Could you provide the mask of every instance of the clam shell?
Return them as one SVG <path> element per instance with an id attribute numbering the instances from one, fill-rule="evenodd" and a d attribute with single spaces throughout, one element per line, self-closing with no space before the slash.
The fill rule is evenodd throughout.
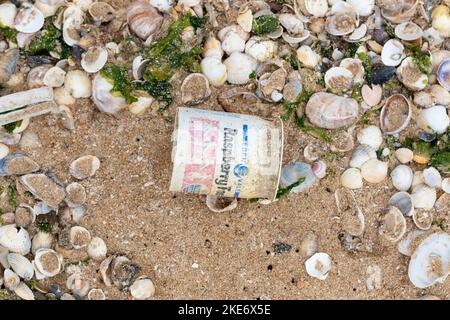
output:
<path id="1" fill-rule="evenodd" d="M 414 61 L 412 57 L 408 57 L 403 60 L 401 64 L 397 69 L 396 73 L 398 78 L 405 86 L 411 90 L 416 91 L 423 90 L 427 86 L 428 82 L 428 76 L 420 71 L 417 65 Z"/>
<path id="2" fill-rule="evenodd" d="M 435 7 L 433 10 L 431 15 L 432 19 L 432 27 L 438 31 L 441 37 L 446 38 L 446 37 L 450 37 L 450 29 L 449 25 L 450 21 L 450 10 L 447 2 L 447 6 L 442 4 Z"/>
<path id="3" fill-rule="evenodd" d="M 303 21 L 295 15 L 293 14 L 287 13 L 283 13 L 278 16 L 280 23 L 285 29 L 288 33 L 293 34 L 298 34 L 302 32 L 304 30 Z"/>
<path id="4" fill-rule="evenodd" d="M 387 66 L 398 66 L 401 62 L 406 56 L 403 45 L 399 40 L 395 39 L 392 39 L 387 41 L 384 45 L 382 50 L 381 57 L 383 64 Z"/>
<path id="5" fill-rule="evenodd" d="M 304 6 L 307 12 L 315 17 L 324 17 L 326 14 L 328 10 L 328 1 L 326 0 L 304 0 Z"/>
<path id="6" fill-rule="evenodd" d="M 3 279 L 5 288 L 10 289 L 8 290 L 14 291 L 18 286 L 20 282 L 20 279 L 18 275 L 11 270 L 9 269 L 5 269 L 3 275 Z"/>
<path id="7" fill-rule="evenodd" d="M 14 28 L 14 20 L 17 14 L 17 8 L 14 4 L 9 2 L 5 2 L 5 3 L 0 4 L 0 13 L 1 11 L 0 18 L 0 24 L 7 27 L 12 28 Z"/>
<path id="8" fill-rule="evenodd" d="M 326 175 L 326 171 L 327 167 L 325 162 L 323 160 L 319 160 L 319 161 L 314 162 L 311 166 L 312 171 L 319 180 L 324 178 Z"/>
<path id="9" fill-rule="evenodd" d="M 89 73 L 95 73 L 99 71 L 103 68 L 106 63 L 108 59 L 108 54 L 107 50 L 101 47 L 95 46 L 89 48 L 86 52 L 82 54 L 81 65 L 84 70 Z"/>
<path id="10" fill-rule="evenodd" d="M 106 244 L 103 239 L 102 239 L 98 237 L 94 237 L 89 244 L 87 250 L 88 256 L 97 261 L 102 260 L 106 257 L 107 252 L 107 248 Z"/>
<path id="11" fill-rule="evenodd" d="M 446 107 L 438 105 L 425 109 L 422 109 L 416 121 L 418 126 L 422 129 L 427 132 L 434 133 L 432 132 L 440 133 L 444 133 L 449 126 L 450 120 L 447 111 Z"/>
<path id="12" fill-rule="evenodd" d="M 247 8 L 246 9 L 246 10 L 240 13 L 236 20 L 239 26 L 246 32 L 251 32 L 252 28 L 253 20 L 253 15 L 251 10 Z"/>
<path id="13" fill-rule="evenodd" d="M 228 76 L 227 71 L 227 67 L 221 61 L 221 60 L 215 57 L 205 57 L 201 62 L 201 68 L 202 72 L 208 79 L 211 85 L 218 87 L 222 86 L 226 81 Z"/>
<path id="14" fill-rule="evenodd" d="M 97 108 L 101 111 L 106 113 L 115 114 L 127 106 L 125 99 L 123 97 L 114 95 L 110 92 L 113 87 L 114 86 L 99 74 L 97 74 L 94 79 L 92 83 L 92 97 L 95 104 Z"/>
<path id="15" fill-rule="evenodd" d="M 435 101 L 435 104 L 442 105 L 446 106 L 450 104 L 450 92 L 440 85 L 435 84 L 437 85 L 432 85 L 430 88 L 430 93 L 433 97 Z"/>
<path id="16" fill-rule="evenodd" d="M 95 156 L 87 155 L 74 160 L 71 164 L 69 169 L 72 176 L 80 180 L 82 180 L 93 176 L 100 167 L 100 160 Z"/>
<path id="17" fill-rule="evenodd" d="M 365 17 L 371 15 L 374 9 L 375 5 L 375 0 L 347 0 L 346 2 L 354 7 L 359 15 L 360 16 Z"/>
<path id="18" fill-rule="evenodd" d="M 259 37 L 251 37 L 245 45 L 245 53 L 249 55 L 255 59 L 259 62 L 267 61 L 273 58 L 276 54 L 278 46 L 276 42 Z"/>
<path id="19" fill-rule="evenodd" d="M 386 177 L 387 176 L 388 166 L 386 162 L 381 161 L 377 159 L 370 159 L 361 166 L 361 174 L 364 179 L 370 183 L 374 183 L 374 184 L 382 182 Z"/>
<path id="20" fill-rule="evenodd" d="M 70 242 L 75 249 L 81 249 L 87 247 L 91 241 L 91 236 L 89 232 L 86 228 L 79 226 L 75 226 L 70 229 Z"/>
<path id="21" fill-rule="evenodd" d="M 34 273 L 34 269 L 30 261 L 25 257 L 17 253 L 10 253 L 7 257 L 8 262 L 11 267 L 12 270 L 20 277 L 26 280 L 29 280 L 33 278 Z"/>
<path id="22" fill-rule="evenodd" d="M 90 15 L 95 22 L 104 23 L 109 22 L 114 19 L 116 15 L 116 11 L 115 10 L 111 5 L 105 2 L 99 1 L 98 2 L 94 2 L 89 6 L 88 11 Z"/>
<path id="23" fill-rule="evenodd" d="M 410 20 L 415 13 L 419 2 L 418 0 L 404 0 L 400 3 L 395 0 L 389 0 L 383 2 L 381 9 L 381 13 L 384 18 L 391 22 L 396 24 L 404 22 Z"/>
<path id="24" fill-rule="evenodd" d="M 304 67 L 313 69 L 314 68 L 319 64 L 321 60 L 321 56 L 312 50 L 310 46 L 302 45 L 301 47 L 297 49 L 296 54 L 297 52 L 297 57 Z"/>
<path id="25" fill-rule="evenodd" d="M 335 129 L 350 125 L 357 121 L 358 113 L 358 108 L 359 106 L 356 100 L 339 96 L 333 94 L 322 92 L 317 92 L 309 100 L 306 106 L 305 113 L 312 124 L 322 128 Z"/>
<path id="26" fill-rule="evenodd" d="M 417 227 L 419 229 L 424 230 L 428 230 L 431 228 L 434 216 L 434 209 L 430 210 L 426 209 L 416 209 L 412 215 L 414 223 Z"/>
<path id="27" fill-rule="evenodd" d="M 163 18 L 158 12 L 155 8 L 146 1 L 142 0 L 135 0 L 128 6 L 127 11 L 127 22 L 130 29 L 134 33 L 143 40 L 146 40 L 162 26 Z"/>
<path id="28" fill-rule="evenodd" d="M 80 183 L 74 182 L 67 185 L 66 190 L 66 198 L 65 200 L 68 206 L 74 208 L 72 207 L 77 207 L 83 205 L 85 202 L 87 197 L 85 188 Z"/>
<path id="29" fill-rule="evenodd" d="M 415 208 L 417 208 L 432 209 L 437 198 L 436 191 L 434 188 L 430 188 L 430 187 L 424 184 L 418 184 L 412 188 L 412 191 L 411 196 L 412 196 Z"/>
<path id="30" fill-rule="evenodd" d="M 34 264 L 36 268 L 40 273 L 46 277 L 52 277 L 56 275 L 61 272 L 62 268 L 63 259 L 61 255 L 52 249 L 46 248 L 37 249 L 34 260 Z"/>
<path id="31" fill-rule="evenodd" d="M 92 84 L 90 79 L 87 73 L 83 71 L 79 70 L 75 70 L 67 72 L 64 85 L 65 89 L 76 99 L 81 98 L 89 98 L 92 94 Z M 112 84 L 111 87 L 112 89 Z"/>
<path id="32" fill-rule="evenodd" d="M 206 204 L 207 206 L 212 212 L 219 213 L 230 211 L 236 208 L 238 203 L 236 198 L 220 198 L 213 195 L 207 195 L 206 198 Z"/>
<path id="33" fill-rule="evenodd" d="M 425 184 L 432 188 L 437 188 L 441 187 L 442 181 L 441 175 L 440 174 L 438 170 L 433 167 L 429 167 L 429 168 L 423 170 L 423 176 Z"/>
<path id="34" fill-rule="evenodd" d="M 24 282 L 20 282 L 18 286 L 14 289 L 14 293 L 19 297 L 24 300 L 36 300 L 32 291 Z"/>
<path id="35" fill-rule="evenodd" d="M 54 239 L 51 233 L 43 232 L 38 232 L 33 236 L 32 241 L 31 251 L 34 255 L 39 249 L 46 248 L 51 248 Z"/>
<path id="36" fill-rule="evenodd" d="M 0 226 L 0 245 L 8 249 L 9 251 L 24 255 L 28 254 L 30 252 L 31 244 L 30 236 L 26 230 L 22 228 L 18 228 L 13 224 L 8 225 Z"/>
<path id="37" fill-rule="evenodd" d="M 184 80 L 181 86 L 181 96 L 183 103 L 190 105 L 195 105 L 200 103 L 207 99 L 210 96 L 211 92 L 208 79 L 206 76 L 200 73 L 190 73 Z"/>
<path id="38" fill-rule="evenodd" d="M 32 68 L 30 71 L 27 76 L 27 84 L 29 89 L 39 88 L 45 86 L 44 82 L 44 78 L 47 73 L 52 67 L 53 66 L 49 64 L 45 64 Z"/>
<path id="39" fill-rule="evenodd" d="M 402 213 L 398 208 L 393 206 L 389 206 L 386 213 L 384 213 L 381 219 L 380 224 L 379 232 L 383 237 L 389 241 L 393 242 L 397 242 L 402 238 L 406 231 L 406 222 L 405 218 Z"/>
<path id="40" fill-rule="evenodd" d="M 404 191 L 400 191 L 391 196 L 389 200 L 389 204 L 396 207 L 401 211 L 403 215 L 408 217 L 413 215 L 414 211 L 414 206 L 413 199 L 410 194 Z"/>
<path id="41" fill-rule="evenodd" d="M 343 92 L 347 91 L 352 88 L 353 82 L 353 77 L 354 79 L 353 73 L 349 70 L 343 67 L 332 67 L 325 73 L 324 78 L 325 83 L 327 88 L 337 92 Z"/>
<path id="42" fill-rule="evenodd" d="M 329 272 L 331 268 L 331 259 L 329 255 L 325 253 L 320 252 L 315 254 L 308 259 L 305 263 L 306 270 L 309 275 L 320 280 L 325 280 L 328 276 Z"/>
<path id="43" fill-rule="evenodd" d="M 50 208 L 57 209 L 60 203 L 64 200 L 65 196 L 65 192 L 64 188 L 59 185 L 53 178 L 48 176 L 44 174 L 27 174 L 19 178 L 20 183 L 30 192 L 37 198 L 45 202 Z"/>
<path id="44" fill-rule="evenodd" d="M 27 205 L 23 204 L 20 204 L 18 208 L 16 208 L 15 215 L 15 223 L 17 227 L 23 227 L 25 228 L 29 226 L 35 221 L 36 215 L 33 209 Z"/>
<path id="45" fill-rule="evenodd" d="M 45 74 L 43 79 L 43 83 L 45 86 L 52 87 L 60 87 L 64 84 L 66 72 L 60 68 L 55 66 L 55 67 L 50 68 Z"/>
<path id="46" fill-rule="evenodd" d="M 404 96 L 400 94 L 395 94 L 387 98 L 380 114 L 380 126 L 384 133 L 389 134 L 396 134 L 406 128 L 411 118 L 412 111 L 411 110 L 411 106 L 409 100 Z"/>
<path id="47" fill-rule="evenodd" d="M 346 131 L 341 130 L 333 134 L 333 142 L 330 147 L 331 151 L 336 152 L 344 153 L 349 151 L 353 149 L 355 144 L 354 143 L 354 139 L 353 134 L 351 129 L 350 129 Z"/>
<path id="48" fill-rule="evenodd" d="M 363 186 L 363 182 L 361 172 L 358 168 L 348 168 L 348 169 L 344 171 L 340 178 L 341 185 L 347 188 L 354 189 L 362 188 Z"/>
<path id="49" fill-rule="evenodd" d="M 412 249 L 413 249 L 415 240 L 425 234 L 426 232 L 422 230 L 413 230 L 407 234 L 405 238 L 401 240 L 398 244 L 398 249 L 400 253 L 406 256 L 410 256 L 414 253 Z"/>
<path id="50" fill-rule="evenodd" d="M 106 296 L 102 289 L 100 289 L 94 288 L 90 290 L 87 296 L 88 298 L 88 300 L 106 300 Z"/>
<path id="51" fill-rule="evenodd" d="M 252 72 L 256 70 L 257 65 L 256 60 L 252 57 L 246 54 L 238 52 L 234 52 L 222 63 L 225 65 L 227 72 L 227 81 L 232 84 L 242 85 L 247 83 L 251 80 L 249 77 Z"/>
<path id="52" fill-rule="evenodd" d="M 364 68 L 360 59 L 346 58 L 340 61 L 340 67 L 342 67 L 348 70 L 352 73 L 353 77 L 353 83 L 358 84 L 360 84 L 364 82 Z"/>
<path id="53" fill-rule="evenodd" d="M 410 162 L 413 158 L 413 151 L 407 148 L 400 148 L 395 151 L 395 155 L 398 161 L 403 164 Z"/>
<path id="54" fill-rule="evenodd" d="M 392 180 L 392 182 L 395 188 L 400 191 L 406 191 L 411 187 L 413 179 L 413 173 L 411 168 L 407 166 L 402 164 L 394 168 L 390 175 Z"/>
<path id="55" fill-rule="evenodd" d="M 360 169 L 362 165 L 366 162 L 371 159 L 375 159 L 377 158 L 376 151 L 373 147 L 363 144 L 361 144 L 354 150 L 351 158 L 349 163 L 350 167 Z"/>
<path id="56" fill-rule="evenodd" d="M 335 36 L 341 36 L 345 35 L 350 34 L 355 30 L 356 26 L 356 22 L 354 18 L 350 14 L 344 13 L 339 13 L 327 17 L 325 27 L 328 33 Z"/>
<path id="57" fill-rule="evenodd" d="M 153 297 L 153 296 L 155 292 L 155 287 L 152 281 L 144 276 L 139 278 L 135 281 L 133 283 L 130 287 L 130 293 L 133 298 L 137 300 L 147 300 Z"/>
<path id="58" fill-rule="evenodd" d="M 412 41 L 421 38 L 423 35 L 423 30 L 416 24 L 414 22 L 408 21 L 397 25 L 395 28 L 395 35 L 400 39 L 406 41 Z"/>
<path id="59" fill-rule="evenodd" d="M 409 264 L 408 273 L 409 278 L 413 285 L 418 288 L 426 288 L 438 283 L 443 283 L 449 274 L 450 270 L 449 266 L 450 262 L 450 234 L 439 232 L 431 235 L 422 241 L 412 256 Z"/>
<path id="60" fill-rule="evenodd" d="M 143 73 L 146 67 L 150 61 L 149 59 L 145 59 L 145 60 L 139 55 L 134 58 L 132 65 L 132 73 L 135 80 L 139 80 L 143 78 Z"/>
<path id="61" fill-rule="evenodd" d="M 368 38 L 369 37 L 365 37 L 367 33 L 368 29 L 367 25 L 366 24 L 362 24 L 362 25 L 356 28 L 349 36 L 345 38 L 346 41 L 351 42 L 359 42 L 364 40 Z"/>
<path id="62" fill-rule="evenodd" d="M 24 33 L 33 33 L 39 31 L 44 25 L 45 18 L 42 12 L 37 8 L 35 6 L 28 3 L 24 3 L 17 13 L 14 20 L 14 28 L 18 31 Z"/>

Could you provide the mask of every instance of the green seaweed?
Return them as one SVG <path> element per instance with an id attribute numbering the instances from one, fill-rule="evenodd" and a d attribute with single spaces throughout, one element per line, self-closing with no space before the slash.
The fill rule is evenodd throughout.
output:
<path id="1" fill-rule="evenodd" d="M 280 24 L 279 20 L 276 16 L 266 15 L 262 15 L 253 19 L 252 28 L 252 32 L 256 34 L 257 35 L 264 35 L 269 34 L 275 31 L 279 28 Z"/>
<path id="2" fill-rule="evenodd" d="M 7 131 L 5 132 L 12 133 L 15 128 L 20 126 L 22 124 L 22 120 L 18 120 L 20 121 L 10 123 L 3 125 L 3 128 Z"/>
<path id="3" fill-rule="evenodd" d="M 298 186 L 303 183 L 306 179 L 306 177 L 302 177 L 296 182 L 284 188 L 279 188 L 277 192 L 276 198 L 278 199 L 290 193 L 292 189 Z"/>
<path id="4" fill-rule="evenodd" d="M 283 120 L 287 120 L 291 117 L 292 113 L 294 113 L 300 104 L 306 104 L 314 93 L 313 91 L 308 91 L 310 90 L 303 89 L 298 95 L 295 99 L 295 100 L 291 102 L 284 100 L 283 103 L 283 107 L 285 108 L 286 112 L 282 117 Z"/>
<path id="5" fill-rule="evenodd" d="M 296 124 L 298 128 L 299 128 L 306 133 L 310 133 L 317 137 L 319 139 L 324 141 L 328 143 L 332 143 L 333 142 L 333 138 L 332 137 L 325 129 L 319 128 L 306 124 L 306 120 L 304 116 L 302 117 L 298 117 L 297 115 L 296 120 Z"/>
<path id="6" fill-rule="evenodd" d="M 122 96 L 125 100 L 127 104 L 130 104 L 137 101 L 136 97 L 132 96 L 132 92 L 133 88 L 132 84 L 128 77 L 128 73 L 127 68 L 123 67 L 116 66 L 116 65 L 109 64 L 104 66 L 100 73 L 105 79 L 113 85 L 113 88 L 111 89 L 111 93 Z"/>
<path id="7" fill-rule="evenodd" d="M 4 25 L 0 23 L 0 32 L 4 37 L 5 39 L 14 43 L 17 43 L 17 36 L 18 32 L 17 30 Z"/>
<path id="8" fill-rule="evenodd" d="M 432 64 L 431 61 L 430 57 L 425 53 L 423 53 L 420 47 L 415 45 L 406 45 L 406 48 L 410 50 L 412 53 L 412 57 L 414 62 L 422 73 L 427 75 L 430 73 Z"/>
<path id="9" fill-rule="evenodd" d="M 53 225 L 47 221 L 40 221 L 42 222 L 37 222 L 36 226 L 39 231 L 46 233 L 51 233 L 53 229 Z"/>
<path id="10" fill-rule="evenodd" d="M 8 203 L 13 210 L 17 207 L 17 192 L 16 185 L 13 183 L 11 183 L 7 188 L 8 199 Z"/>
<path id="11" fill-rule="evenodd" d="M 367 54 L 363 52 L 359 52 L 361 53 L 358 53 L 358 57 L 362 62 L 364 68 L 365 74 L 365 79 L 368 83 L 369 82 L 373 67 L 372 58 Z"/>
<path id="12" fill-rule="evenodd" d="M 142 90 L 147 92 L 153 97 L 159 101 L 167 104 L 168 105 L 173 101 L 173 97 L 171 92 L 172 86 L 166 81 L 162 81 L 154 79 L 150 79 L 152 80 L 147 80 L 143 82 L 138 82 L 134 84 L 134 88 L 138 90 Z"/>

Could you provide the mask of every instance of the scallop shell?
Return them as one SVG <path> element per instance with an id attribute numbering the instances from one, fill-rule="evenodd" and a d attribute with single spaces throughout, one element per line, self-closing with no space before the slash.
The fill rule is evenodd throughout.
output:
<path id="1" fill-rule="evenodd" d="M 390 175 L 392 180 L 392 182 L 395 188 L 400 191 L 407 191 L 411 186 L 413 179 L 413 173 L 411 168 L 407 166 L 402 164 L 394 168 Z"/>
<path id="2" fill-rule="evenodd" d="M 14 21 L 14 28 L 18 31 L 24 33 L 34 33 L 40 30 L 44 25 L 44 21 L 45 19 L 43 13 L 37 8 L 35 6 L 28 3 L 24 3 L 18 11 Z"/>
<path id="3" fill-rule="evenodd" d="M 10 289 L 8 290 L 14 291 L 18 286 L 20 282 L 20 279 L 18 275 L 11 270 L 10 269 L 6 269 L 4 270 L 3 279 L 5 288 Z"/>
<path id="4" fill-rule="evenodd" d="M 438 105 L 425 109 L 421 110 L 419 115 L 416 121 L 419 127 L 427 132 L 434 133 L 432 132 L 440 133 L 444 133 L 449 126 L 450 120 L 447 111 L 446 107 Z"/>
<path id="5" fill-rule="evenodd" d="M 48 277 L 52 277 L 56 275 L 61 272 L 62 268 L 63 258 L 60 254 L 53 250 L 48 248 L 42 248 L 37 250 L 35 256 L 34 261 L 34 265 L 37 271 L 39 271 L 43 276 Z"/>
<path id="6" fill-rule="evenodd" d="M 372 147 L 364 144 L 361 144 L 354 150 L 351 158 L 349 163 L 350 167 L 360 169 L 362 165 L 366 162 L 371 159 L 375 159 L 377 158 L 376 151 L 377 150 Z"/>
<path id="7" fill-rule="evenodd" d="M 408 273 L 409 278 L 415 287 L 420 288 L 426 288 L 438 283 L 443 283 L 449 274 L 450 272 L 450 234 L 438 232 L 431 235 L 422 241 L 412 256 L 409 264 Z"/>
<path id="8" fill-rule="evenodd" d="M 428 82 L 428 76 L 422 72 L 414 61 L 412 57 L 406 57 L 402 62 L 396 71 L 398 79 L 409 89 L 414 91 L 418 91 L 423 90 L 427 86 Z"/>
<path id="9" fill-rule="evenodd" d="M 238 52 L 234 52 L 222 63 L 225 65 L 227 72 L 227 81 L 232 84 L 242 85 L 247 83 L 251 80 L 249 77 L 252 72 L 256 70 L 257 65 L 256 60 L 252 57 L 246 54 Z"/>
<path id="10" fill-rule="evenodd" d="M 415 208 L 420 208 L 429 209 L 433 208 L 435 202 L 437 197 L 435 189 L 428 186 L 424 184 L 418 184 L 412 188 L 412 191 L 411 196 L 412 196 Z"/>
<path id="11" fill-rule="evenodd" d="M 402 238 L 406 231 L 406 222 L 405 218 L 402 213 L 398 208 L 393 206 L 389 206 L 386 213 L 384 213 L 381 219 L 379 232 L 383 237 L 389 241 L 393 242 L 397 242 Z"/>
<path id="12" fill-rule="evenodd" d="M 101 47 L 95 46 L 89 48 L 86 52 L 82 54 L 81 65 L 84 70 L 89 73 L 95 73 L 99 71 L 103 68 L 106 63 L 108 58 L 108 54 L 107 50 Z"/>
<path id="13" fill-rule="evenodd" d="M 410 121 L 412 112 L 410 103 L 408 99 L 404 96 L 400 94 L 395 94 L 387 98 L 380 114 L 380 126 L 385 134 L 396 134 L 406 128 Z"/>
<path id="14" fill-rule="evenodd" d="M 357 121 L 358 113 L 358 108 L 359 106 L 356 100 L 339 96 L 333 94 L 322 92 L 317 92 L 309 100 L 306 106 L 305 112 L 309 120 L 315 125 L 322 128 L 335 129 L 350 125 Z"/>
<path id="15" fill-rule="evenodd" d="M 381 57 L 383 64 L 387 66 L 398 66 L 401 62 L 406 56 L 403 45 L 399 40 L 395 39 L 392 39 L 387 41 L 384 45 L 382 50 Z"/>
<path id="16" fill-rule="evenodd" d="M 236 208 L 238 203 L 236 198 L 223 198 L 217 197 L 213 195 L 207 195 L 206 198 L 206 204 L 207 206 L 212 212 L 219 213 L 230 211 Z"/>
<path id="17" fill-rule="evenodd" d="M 87 155 L 74 160 L 71 164 L 69 169 L 72 176 L 80 180 L 82 180 L 93 176 L 100 167 L 100 160 L 95 156 Z"/>
<path id="18" fill-rule="evenodd" d="M 87 250 L 88 256 L 97 261 L 105 259 L 107 252 L 107 248 L 106 244 L 103 239 L 102 239 L 98 237 L 94 237 L 89 244 Z"/>
<path id="19" fill-rule="evenodd" d="M 131 286 L 130 287 L 130 293 L 133 298 L 137 300 L 147 300 L 153 297 L 153 296 L 155 292 L 155 287 L 152 281 L 144 276 L 142 276 L 135 280 Z"/>
<path id="20" fill-rule="evenodd" d="M 127 11 L 127 22 L 130 29 L 134 33 L 143 40 L 147 40 L 151 35 L 158 31 L 162 24 L 163 18 L 158 12 L 155 8 L 146 1 L 142 0 L 135 0 L 128 6 Z"/>
<path id="21" fill-rule="evenodd" d="M 437 188 L 441 187 L 442 182 L 442 178 L 438 170 L 433 167 L 429 167 L 429 168 L 423 170 L 423 175 L 424 181 L 429 187 L 433 188 Z"/>
<path id="22" fill-rule="evenodd" d="M 404 191 L 400 191 L 391 196 L 389 200 L 389 204 L 396 207 L 401 211 L 403 215 L 409 217 L 413 215 L 414 211 L 414 206 L 413 199 L 410 194 Z"/>
<path id="23" fill-rule="evenodd" d="M 10 253 L 7 257 L 8 262 L 11 267 L 12 270 L 20 277 L 26 280 L 28 280 L 32 279 L 34 274 L 34 270 L 32 265 L 30 261 L 25 257 L 20 254 L 14 253 Z"/>
<path id="24" fill-rule="evenodd" d="M 354 79 L 353 73 L 349 70 L 343 67 L 332 67 L 325 73 L 324 78 L 325 83 L 327 88 L 337 92 L 343 92 L 347 91 L 351 89 L 353 84 L 353 77 Z"/>
<path id="25" fill-rule="evenodd" d="M 191 73 L 184 79 L 181 88 L 181 97 L 184 104 L 191 105 L 196 105 L 201 103 L 209 97 L 211 93 L 208 78 L 204 75 L 200 73 Z"/>
<path id="26" fill-rule="evenodd" d="M 13 223 L 9 225 L 5 225 L 0 227 L 0 245 L 8 249 L 9 251 L 24 255 L 29 254 L 31 246 L 31 242 L 30 237 L 27 231 L 23 228 L 18 228 Z"/>
<path id="27" fill-rule="evenodd" d="M 309 275 L 320 280 L 325 280 L 328 276 L 329 272 L 331 269 L 331 259 L 329 255 L 325 253 L 320 252 L 315 254 L 308 259 L 305 263 L 306 270 Z"/>
<path id="28" fill-rule="evenodd" d="M 363 186 L 363 182 L 361 172 L 358 168 L 348 168 L 348 169 L 344 171 L 340 178 L 341 185 L 347 188 L 354 189 L 362 188 Z"/>
<path id="29" fill-rule="evenodd" d="M 14 293 L 19 297 L 24 300 L 36 300 L 32 291 L 24 282 L 20 282 L 18 286 L 14 289 Z"/>
<path id="30" fill-rule="evenodd" d="M 412 215 L 414 223 L 417 227 L 418 229 L 425 230 L 429 230 L 431 227 L 433 222 L 434 214 L 433 210 L 423 209 L 416 209 Z"/>
<path id="31" fill-rule="evenodd" d="M 386 177 L 387 176 L 388 166 L 386 162 L 381 161 L 377 159 L 370 159 L 361 166 L 361 174 L 364 179 L 370 183 L 374 183 L 374 184 L 382 182 Z"/>

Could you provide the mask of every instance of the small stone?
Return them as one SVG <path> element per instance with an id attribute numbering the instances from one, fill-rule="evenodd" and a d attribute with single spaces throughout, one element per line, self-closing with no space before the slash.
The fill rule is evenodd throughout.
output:
<path id="1" fill-rule="evenodd" d="M 273 249 L 276 254 L 280 254 L 289 252 L 291 250 L 292 246 L 288 244 L 284 243 L 274 243 L 273 245 Z"/>
<path id="2" fill-rule="evenodd" d="M 381 289 L 382 282 L 382 278 L 381 271 L 380 267 L 376 265 L 369 265 L 366 271 L 366 281 L 365 279 L 366 286 L 368 290 L 376 290 Z"/>
<path id="3" fill-rule="evenodd" d="M 31 173 L 39 170 L 39 165 L 34 161 L 28 157 L 21 153 L 14 153 L 7 156 L 0 160 L 0 176 L 21 175 Z"/>
<path id="4" fill-rule="evenodd" d="M 44 174 L 29 174 L 21 177 L 19 179 L 23 186 L 37 198 L 45 202 L 49 207 L 53 208 L 57 208 L 59 204 L 63 201 L 65 197 L 65 193 L 64 188 L 60 186 L 55 182 L 51 178 Z"/>
<path id="5" fill-rule="evenodd" d="M 86 193 L 85 189 L 80 183 L 74 182 L 73 182 L 66 187 L 66 191 L 67 195 L 65 200 L 66 202 L 69 207 L 76 207 L 80 206 L 84 204 L 86 200 Z"/>
<path id="6" fill-rule="evenodd" d="M 100 166 L 100 160 L 96 157 L 91 155 L 87 155 L 79 158 L 72 162 L 70 166 L 70 172 L 72 176 L 80 180 L 88 178 L 93 176 Z"/>

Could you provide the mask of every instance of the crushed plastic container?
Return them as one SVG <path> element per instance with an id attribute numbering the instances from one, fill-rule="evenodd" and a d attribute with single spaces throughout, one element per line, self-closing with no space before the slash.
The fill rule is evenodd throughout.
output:
<path id="1" fill-rule="evenodd" d="M 175 127 L 172 137 L 173 144 L 172 155 L 173 169 L 170 187 L 170 191 L 174 191 L 201 194 L 209 194 L 221 197 L 275 199 L 279 182 L 282 161 L 283 143 L 283 126 L 281 120 L 267 121 L 255 116 L 205 110 L 191 108 L 179 107 L 177 113 Z"/>

